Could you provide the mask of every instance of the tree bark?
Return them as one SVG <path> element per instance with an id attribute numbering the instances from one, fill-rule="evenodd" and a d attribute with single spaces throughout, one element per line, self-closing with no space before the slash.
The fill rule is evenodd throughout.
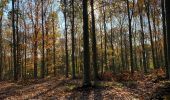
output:
<path id="1" fill-rule="evenodd" d="M 129 29 L 129 36 L 130 50 L 130 58 L 131 72 L 132 76 L 134 72 L 134 68 L 133 57 L 133 52 L 132 39 L 132 27 L 131 29 L 132 25 L 131 27 L 132 18 L 130 12 L 129 4 L 129 0 L 127 0 L 127 5 L 128 15 Z"/>
<path id="2" fill-rule="evenodd" d="M 65 58 L 66 62 L 66 72 L 65 73 L 67 78 L 68 76 L 68 70 L 69 66 L 68 57 L 68 41 L 67 36 L 68 38 L 67 29 L 67 11 L 66 13 L 67 8 L 67 4 L 66 0 L 64 0 L 64 14 L 65 28 L 65 52 L 66 60 Z"/>
<path id="3" fill-rule="evenodd" d="M 71 2 L 72 8 L 72 19 L 71 24 L 72 22 L 71 31 L 72 45 L 72 77 L 74 80 L 76 76 L 75 75 L 75 56 L 74 58 L 75 50 L 75 44 L 74 40 L 75 42 L 74 33 L 74 0 L 72 0 L 72 4 Z"/>
<path id="4" fill-rule="evenodd" d="M 3 41 L 2 40 L 2 16 L 0 16 L 0 82 L 2 79 L 2 65 L 3 67 L 2 63 L 3 65 L 2 61 L 3 63 L 2 58 L 2 53 L 3 55 L 2 50 L 3 46 L 2 45 Z"/>
<path id="5" fill-rule="evenodd" d="M 138 8 L 140 20 L 141 34 L 141 39 L 142 49 L 142 53 L 143 63 L 144 73 L 147 73 L 147 69 L 146 65 L 147 67 L 146 62 L 146 55 L 145 57 L 146 53 L 145 50 L 146 52 L 145 47 L 145 36 L 143 26 L 143 22 L 142 9 L 140 6 L 139 1 L 138 3 Z"/>
<path id="6" fill-rule="evenodd" d="M 110 42 L 111 40 L 110 44 L 111 42 L 112 54 L 112 65 L 111 69 L 113 72 L 114 74 L 115 72 L 115 62 L 114 58 L 115 60 L 114 55 L 114 41 L 113 43 L 114 39 L 113 41 L 114 36 L 113 27 L 112 20 L 112 16 L 110 11 L 110 15 L 111 29 L 111 38 Z"/>
<path id="7" fill-rule="evenodd" d="M 164 65 L 166 69 L 166 77 L 168 77 L 168 72 L 169 74 L 168 69 L 168 64 L 167 51 L 167 35 L 166 30 L 167 32 L 166 25 L 165 19 L 166 21 L 165 14 L 165 0 L 161 0 L 162 16 L 162 25 L 163 23 L 162 27 L 163 31 L 164 45 L 164 53 L 165 65 Z"/>
<path id="8" fill-rule="evenodd" d="M 104 31 L 104 55 L 105 65 L 105 69 L 108 69 L 107 60 L 107 34 L 106 23 L 106 19 L 105 6 L 105 2 L 103 2 L 103 15 L 104 13 L 103 17 Z"/>
<path id="9" fill-rule="evenodd" d="M 93 57 L 93 61 L 94 75 L 95 80 L 98 80 L 99 76 L 98 78 L 98 73 L 97 60 L 97 53 L 96 40 L 95 26 L 95 22 L 94 9 L 94 0 L 91 0 L 90 5 L 91 3 L 91 12 L 92 24 L 91 29 L 92 27 L 92 47 Z"/>
<path id="10" fill-rule="evenodd" d="M 37 52 L 38 48 L 38 4 L 37 6 L 38 1 L 35 2 L 36 7 L 36 11 L 34 12 L 36 12 L 35 25 L 33 23 L 34 27 L 34 51 L 33 49 L 34 53 L 34 77 L 36 80 L 38 76 L 37 75 L 38 69 L 37 68 L 38 56 Z"/>
<path id="11" fill-rule="evenodd" d="M 42 24 L 41 28 L 42 26 L 42 58 L 41 71 L 41 78 L 44 78 L 45 76 L 45 51 L 44 44 L 45 46 L 44 35 L 45 37 L 44 30 L 44 9 L 43 11 L 44 0 L 41 0 L 41 5 L 42 3 L 41 8 L 41 13 L 42 17 L 41 15 L 42 19 L 41 22 L 42 20 L 41 26 Z"/>
<path id="12" fill-rule="evenodd" d="M 150 40 L 152 53 L 153 67 L 156 68 L 155 55 L 154 48 L 153 39 L 151 26 L 150 17 L 150 0 L 148 0 L 146 3 L 146 0 L 143 1 L 145 1 L 146 11 L 148 22 L 148 24 L 149 28 L 148 26 L 149 30 Z"/>
<path id="13" fill-rule="evenodd" d="M 18 80 L 17 67 L 18 69 L 17 64 L 17 52 L 16 49 L 17 51 L 16 46 L 17 48 L 16 41 L 16 35 L 15 30 L 16 32 L 15 27 L 15 15 L 14 11 L 15 9 L 14 4 L 14 0 L 12 0 L 12 25 L 13 39 L 13 61 L 14 65 L 13 63 L 14 69 L 14 81 L 17 81 Z"/>
<path id="14" fill-rule="evenodd" d="M 83 44 L 84 52 L 84 63 L 83 78 L 83 87 L 87 87 L 91 86 L 90 77 L 90 62 L 89 47 L 89 37 L 88 22 L 88 12 L 87 8 L 88 6 L 87 4 L 88 0 L 84 0 L 82 1 L 83 7 L 83 42 L 84 46 Z"/>
<path id="15" fill-rule="evenodd" d="M 166 14 L 166 18 L 167 28 L 166 26 L 167 32 L 167 39 L 168 53 L 167 51 L 168 55 L 168 75 L 167 75 L 170 80 L 170 18 L 169 20 L 170 16 L 170 5 L 169 7 L 170 3 L 169 0 L 166 0 L 165 2 Z"/>

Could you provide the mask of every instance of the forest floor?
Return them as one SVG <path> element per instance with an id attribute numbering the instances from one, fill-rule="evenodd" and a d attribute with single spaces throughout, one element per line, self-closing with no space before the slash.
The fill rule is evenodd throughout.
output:
<path id="1" fill-rule="evenodd" d="M 162 97 L 165 94 L 170 94 L 170 82 L 163 79 L 163 75 L 161 74 L 157 74 L 160 72 L 156 72 L 145 76 L 140 76 L 136 75 L 135 74 L 136 78 L 131 79 L 131 77 L 128 77 L 128 74 L 122 74 L 118 76 L 115 76 L 119 78 L 112 77 L 109 81 L 109 79 L 102 80 L 97 82 L 97 86 L 95 87 L 90 87 L 86 89 L 82 88 L 81 87 L 82 80 L 81 79 L 77 79 L 73 80 L 69 78 L 65 78 L 51 77 L 43 79 L 33 80 L 29 80 L 21 81 L 16 83 L 9 81 L 0 82 L 0 100 L 25 100 L 32 99 L 47 100 L 45 99 L 52 100 L 104 100 L 149 100 L 153 98 L 155 98 L 152 100 L 155 100 L 158 96 Z M 154 74 L 157 73 L 156 75 Z M 109 73 L 108 76 L 110 75 Z"/>

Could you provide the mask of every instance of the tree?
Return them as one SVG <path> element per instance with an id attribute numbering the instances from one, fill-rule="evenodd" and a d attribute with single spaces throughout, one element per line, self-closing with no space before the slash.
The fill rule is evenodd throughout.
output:
<path id="1" fill-rule="evenodd" d="M 2 16 L 0 16 L 0 82 L 2 79 L 2 53 L 3 55 L 2 50 Z M 1 11 L 0 10 L 0 12 L 1 12 Z"/>
<path id="2" fill-rule="evenodd" d="M 45 37 L 44 30 L 44 9 L 43 11 L 44 0 L 41 0 L 41 5 L 42 3 L 41 7 L 42 21 L 41 26 L 42 24 L 42 59 L 41 72 L 41 78 L 44 78 L 45 72 L 45 51 L 44 44 L 45 46 L 44 35 Z"/>
<path id="3" fill-rule="evenodd" d="M 104 53 L 105 57 L 104 55 L 105 63 L 105 68 L 108 69 L 107 58 L 107 31 L 106 27 L 107 29 L 106 24 L 106 6 L 105 8 L 106 3 L 105 5 L 106 2 L 102 1 L 103 5 L 103 17 L 104 31 Z"/>
<path id="4" fill-rule="evenodd" d="M 91 3 L 91 11 L 92 25 L 91 27 L 92 31 L 92 46 L 93 58 L 93 62 L 94 76 L 94 77 L 96 81 L 99 77 L 98 78 L 98 73 L 97 60 L 97 53 L 96 40 L 95 26 L 95 22 L 94 11 L 94 0 L 91 0 L 90 5 Z"/>
<path id="5" fill-rule="evenodd" d="M 137 4 L 138 6 L 138 10 L 140 19 L 141 33 L 141 40 L 142 48 L 142 52 L 143 62 L 144 72 L 147 73 L 146 63 L 146 59 L 145 54 L 146 56 L 145 47 L 145 37 L 143 25 L 143 19 L 142 12 L 143 6 L 142 2 L 137 1 L 139 2 Z"/>
<path id="6" fill-rule="evenodd" d="M 130 9 L 129 0 L 127 0 L 127 6 L 128 16 L 128 20 L 129 26 L 128 24 L 129 30 L 129 36 L 130 50 L 130 57 L 131 71 L 132 76 L 134 72 L 134 65 L 133 56 L 133 52 L 132 39 L 132 25 L 131 27 L 132 18 L 131 11 L 134 12 L 131 10 Z M 134 1 L 132 2 L 134 3 Z M 134 5 L 135 4 L 133 4 L 133 5 Z M 132 7 L 132 9 L 133 9 L 133 8 Z M 132 14 L 133 14 L 134 13 L 132 13 Z"/>
<path id="7" fill-rule="evenodd" d="M 17 68 L 18 66 L 17 70 L 18 78 L 20 78 L 21 74 L 21 52 L 20 48 L 21 50 L 20 45 L 20 38 L 19 34 L 20 36 L 19 29 L 19 12 L 20 14 L 19 9 L 19 0 L 17 0 L 16 3 L 17 3 L 16 6 L 17 6 L 15 14 L 16 14 L 16 27 L 15 25 L 16 29 L 16 39 L 17 51 L 16 49 L 17 55 L 17 60 L 16 58 L 17 62 Z M 14 14 L 14 16 L 15 16 L 15 15 Z"/>
<path id="8" fill-rule="evenodd" d="M 72 11 L 72 18 L 71 25 L 72 23 L 71 27 L 71 31 L 72 45 L 72 77 L 74 80 L 76 76 L 75 75 L 75 58 L 74 60 L 75 56 L 74 58 L 75 49 L 75 45 L 73 44 L 75 44 L 74 40 L 75 42 L 74 33 L 74 16 L 75 18 L 74 13 L 75 13 L 74 10 L 74 0 L 71 1 Z"/>
<path id="9" fill-rule="evenodd" d="M 17 57 L 16 52 L 17 54 L 16 47 L 17 47 L 16 43 L 16 39 L 15 26 L 15 14 L 14 10 L 15 10 L 14 4 L 14 0 L 12 0 L 12 28 L 13 32 L 12 30 L 13 34 L 13 61 L 14 65 L 13 63 L 14 69 L 14 80 L 17 81 L 18 80 L 17 67 L 18 69 L 17 64 Z"/>
<path id="10" fill-rule="evenodd" d="M 156 27 L 156 19 L 157 15 L 155 14 L 157 14 L 156 10 L 157 6 L 156 5 L 158 4 L 155 3 L 156 1 L 151 2 L 153 3 L 151 7 L 150 8 L 151 18 L 152 20 L 153 32 L 152 31 L 154 42 L 153 41 L 154 45 L 153 43 L 154 51 L 155 57 L 154 55 L 155 59 L 155 64 L 154 68 L 159 68 L 160 67 L 159 62 L 161 60 L 157 60 L 161 58 L 158 58 L 158 45 L 157 47 L 158 43 L 157 45 L 158 41 L 157 43 L 158 38 L 159 34 L 158 36 L 158 31 Z"/>
<path id="11" fill-rule="evenodd" d="M 101 61 L 101 73 L 103 74 L 104 69 L 103 71 L 103 64 L 104 66 L 103 61 L 103 38 L 102 34 L 103 36 L 102 31 L 102 25 L 101 21 L 99 25 L 100 27 L 100 34 L 101 38 L 100 36 L 101 44 L 100 43 L 101 54 L 101 59 L 100 57 Z"/>
<path id="12" fill-rule="evenodd" d="M 88 23 L 88 13 L 87 6 L 88 6 L 87 4 L 88 0 L 84 0 L 82 1 L 83 7 L 83 42 L 84 46 L 83 44 L 84 54 L 84 63 L 83 78 L 83 87 L 87 87 L 91 85 L 90 78 L 90 62 L 89 47 L 89 38 Z"/>
<path id="13" fill-rule="evenodd" d="M 52 17 L 52 25 L 53 39 L 53 59 L 54 73 L 54 77 L 56 74 L 56 40 L 55 27 L 55 19 L 57 16 L 55 15 L 57 14 L 53 12 Z"/>
<path id="14" fill-rule="evenodd" d="M 7 1 L 0 1 L 1 6 L 0 7 L 0 82 L 2 79 L 2 74 L 3 64 L 2 66 L 3 62 L 3 46 L 2 41 L 3 43 L 2 38 L 3 40 L 2 35 L 2 21 L 4 10 L 5 5 L 6 7 Z"/>
<path id="15" fill-rule="evenodd" d="M 69 66 L 68 57 L 68 39 L 67 26 L 67 4 L 66 0 L 64 0 L 64 16 L 65 30 L 65 65 L 66 67 L 65 76 L 68 77 L 68 70 Z"/>
<path id="16" fill-rule="evenodd" d="M 147 0 L 144 0 L 146 8 L 145 6 L 145 8 L 148 22 L 148 26 L 150 38 L 151 48 L 152 53 L 153 67 L 156 68 L 155 55 L 154 46 L 153 39 L 151 26 L 150 15 L 150 0 L 146 1 Z"/>
<path id="17" fill-rule="evenodd" d="M 167 51 L 167 35 L 166 30 L 167 32 L 166 27 L 166 21 L 165 23 L 166 19 L 165 16 L 166 18 L 165 13 L 165 0 L 161 0 L 161 4 L 162 14 L 162 22 L 163 26 L 162 24 L 163 31 L 164 43 L 164 57 L 165 61 L 166 75 L 167 79 L 168 77 L 168 72 L 169 74 L 168 69 L 168 64 Z"/>
<path id="18" fill-rule="evenodd" d="M 168 53 L 167 51 L 168 55 L 168 77 L 170 80 L 170 18 L 169 20 L 170 16 L 170 5 L 169 7 L 170 3 L 170 2 L 167 1 L 169 0 L 165 0 L 165 4 L 166 14 L 166 19 L 167 29 L 166 27 L 167 31 L 167 39 Z"/>
<path id="19" fill-rule="evenodd" d="M 39 33 L 38 26 L 39 21 L 38 18 L 39 17 L 38 14 L 39 14 L 38 9 L 38 5 L 39 7 L 38 1 L 35 1 L 35 21 L 34 23 L 33 14 L 32 16 L 32 20 L 31 18 L 32 22 L 33 25 L 32 25 L 34 28 L 34 51 L 33 49 L 34 55 L 34 59 L 33 57 L 34 61 L 34 78 L 37 79 L 38 75 L 37 77 L 38 70 L 37 66 L 38 68 L 37 62 L 38 64 L 38 31 Z"/>
<path id="20" fill-rule="evenodd" d="M 23 17 L 24 15 L 23 19 L 24 27 L 24 45 L 25 43 L 24 50 L 24 68 L 25 66 L 24 74 L 24 78 L 26 78 L 27 64 L 27 37 L 28 39 L 27 34 L 27 29 L 28 31 L 25 18 L 25 12 L 23 12 Z"/>
<path id="21" fill-rule="evenodd" d="M 115 66 L 114 53 L 114 41 L 113 43 L 114 37 L 114 30 L 113 29 L 112 16 L 110 12 L 110 16 L 111 30 L 111 37 L 110 41 L 112 50 L 112 66 L 111 70 L 112 70 L 114 74 L 115 72 Z M 121 42 L 122 42 L 122 41 L 121 40 Z"/>

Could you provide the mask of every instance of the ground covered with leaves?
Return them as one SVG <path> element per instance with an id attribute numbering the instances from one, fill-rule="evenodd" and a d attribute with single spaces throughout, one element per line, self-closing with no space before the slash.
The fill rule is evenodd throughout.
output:
<path id="1" fill-rule="evenodd" d="M 107 73 L 106 73 L 102 76 L 103 80 L 98 81 L 95 87 L 94 86 L 87 88 L 86 89 L 81 87 L 81 83 L 82 81 L 81 79 L 77 79 L 73 80 L 69 78 L 59 77 L 61 78 L 55 77 L 50 77 L 45 79 L 31 80 L 20 81 L 16 83 L 17 82 L 8 81 L 0 82 L 0 100 L 6 99 L 7 100 L 12 100 L 10 99 L 17 100 L 40 99 L 61 100 L 68 100 L 72 99 L 79 100 L 149 100 L 153 99 L 154 100 L 158 100 L 165 95 L 170 95 L 170 83 L 169 81 L 164 79 L 164 77 L 163 73 L 159 70 L 147 75 L 143 75 L 143 76 L 139 73 L 135 73 L 134 77 L 132 78 L 128 72 L 126 72 L 116 76 L 112 76 L 111 74 Z M 169 100 L 167 96 L 165 100 Z"/>

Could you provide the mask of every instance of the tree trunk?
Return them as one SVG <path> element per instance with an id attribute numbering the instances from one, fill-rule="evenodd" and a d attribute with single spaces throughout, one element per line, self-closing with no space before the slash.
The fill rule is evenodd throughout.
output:
<path id="1" fill-rule="evenodd" d="M 127 5 L 128 15 L 129 29 L 129 35 L 130 49 L 130 58 L 131 72 L 132 76 L 134 72 L 134 68 L 133 57 L 133 53 L 132 40 L 132 33 L 131 22 L 132 20 L 130 12 L 129 4 L 129 0 L 127 0 Z"/>
<path id="2" fill-rule="evenodd" d="M 101 44 L 100 46 L 101 52 L 101 74 L 103 74 L 103 41 L 102 30 L 102 26 L 100 21 L 100 34 L 101 38 L 100 36 L 101 40 Z"/>
<path id="3" fill-rule="evenodd" d="M 67 29 L 67 13 L 66 12 L 67 8 L 67 4 L 66 0 L 64 0 L 64 13 L 65 27 L 65 48 L 66 60 L 65 58 L 66 62 L 66 77 L 68 77 L 68 70 L 69 66 L 68 57 L 68 41 L 67 36 L 68 38 Z"/>
<path id="4" fill-rule="evenodd" d="M 41 6 L 41 11 L 42 17 L 41 15 L 42 19 L 41 22 L 42 20 L 41 26 L 42 24 L 42 58 L 41 71 L 41 78 L 44 78 L 45 76 L 45 51 L 44 44 L 45 46 L 44 35 L 45 37 L 44 30 L 44 11 L 43 10 L 44 0 L 41 0 L 42 5 Z"/>
<path id="5" fill-rule="evenodd" d="M 166 18 L 167 28 L 166 27 L 167 31 L 167 39 L 168 53 L 167 51 L 168 55 L 168 75 L 167 75 L 170 80 L 170 18 L 169 20 L 170 16 L 170 5 L 169 7 L 170 3 L 169 1 L 168 3 L 168 0 L 165 1 L 166 14 Z"/>
<path id="6" fill-rule="evenodd" d="M 104 13 L 103 17 L 104 31 L 104 55 L 105 65 L 105 69 L 108 69 L 107 60 L 107 36 L 106 23 L 106 18 L 105 7 L 105 3 L 103 1 L 103 15 Z"/>
<path id="7" fill-rule="evenodd" d="M 155 68 L 159 68 L 159 66 L 158 53 L 157 55 L 158 51 L 157 49 L 158 49 L 157 45 L 158 47 L 157 42 L 157 35 L 156 22 L 155 15 L 156 17 L 155 12 L 155 8 L 154 8 L 152 9 L 151 10 L 151 14 L 152 22 L 153 26 L 154 34 L 153 33 L 154 39 L 155 40 L 154 47 L 153 45 L 155 52 L 154 50 L 155 54 Z"/>
<path id="8" fill-rule="evenodd" d="M 126 34 L 124 34 L 124 39 L 125 51 L 125 61 L 126 65 L 125 63 L 126 70 L 130 69 L 127 67 L 129 67 L 129 63 L 128 56 L 129 55 L 128 52 L 127 42 L 126 38 L 127 38 Z"/>
<path id="9" fill-rule="evenodd" d="M 82 1 L 83 7 L 83 42 L 84 46 L 83 44 L 84 52 L 84 63 L 83 78 L 83 87 L 89 87 L 91 85 L 90 78 L 90 62 L 89 47 L 89 37 L 88 22 L 88 9 L 87 11 L 88 6 L 87 4 L 88 0 L 84 0 Z"/>
<path id="10" fill-rule="evenodd" d="M 97 60 L 97 53 L 96 40 L 95 26 L 95 22 L 94 9 L 94 0 L 91 0 L 90 5 L 91 3 L 91 12 L 92 24 L 91 29 L 92 27 L 92 45 L 93 59 L 93 63 L 94 73 L 94 77 L 96 81 L 98 78 L 98 73 Z"/>
<path id="11" fill-rule="evenodd" d="M 147 73 L 146 61 L 146 57 L 145 54 L 146 54 L 145 50 L 146 52 L 145 47 L 145 36 L 143 26 L 143 22 L 142 9 L 140 6 L 139 1 L 138 4 L 138 8 L 140 20 L 141 34 L 141 39 L 142 49 L 142 53 L 143 63 L 144 73 Z"/>
<path id="12" fill-rule="evenodd" d="M 17 50 L 16 49 L 17 54 L 16 52 L 17 58 L 17 68 L 18 66 L 17 70 L 18 78 L 20 78 L 21 74 L 21 55 L 20 44 L 20 40 L 19 27 L 19 0 L 17 0 L 17 4 L 16 7 L 17 5 L 16 19 L 16 27 L 15 25 L 16 29 L 16 38 L 17 36 L 16 42 L 17 48 L 16 46 Z"/>
<path id="13" fill-rule="evenodd" d="M 17 68 L 18 70 L 17 63 L 17 52 L 16 49 L 17 51 L 16 47 L 17 47 L 16 43 L 16 39 L 15 26 L 15 15 L 14 11 L 15 9 L 14 4 L 14 0 L 12 0 L 12 24 L 13 38 L 13 61 L 14 65 L 13 63 L 14 69 L 14 80 L 17 81 L 18 79 Z"/>
<path id="14" fill-rule="evenodd" d="M 155 56 L 154 47 L 153 40 L 151 27 L 150 16 L 150 0 L 148 0 L 146 3 L 146 0 L 145 1 L 146 11 L 148 22 L 148 24 L 149 28 L 148 26 L 149 30 L 150 40 L 152 53 L 153 67 L 156 68 Z"/>
<path id="15" fill-rule="evenodd" d="M 46 50 L 46 57 L 43 59 L 45 59 L 45 63 L 44 72 L 45 76 L 48 76 L 48 69 L 50 65 L 50 48 L 47 47 Z M 49 46 L 48 42 L 49 44 L 49 28 L 48 23 L 49 22 L 45 21 L 45 29 L 46 41 L 45 41 L 47 46 L 48 44 Z M 55 45 L 54 42 L 55 36 L 53 32 L 53 50 Z M 52 16 L 52 32 L 53 30 L 54 25 L 53 27 L 53 25 L 54 21 Z M 54 55 L 55 53 L 55 51 L 54 53 L 53 55 L 56 56 Z M 54 59 L 53 58 L 53 60 L 54 60 Z"/>
<path id="16" fill-rule="evenodd" d="M 56 52 L 55 54 L 56 50 L 56 44 L 55 46 L 56 42 L 55 29 L 54 22 L 55 20 L 53 16 L 52 21 L 52 25 L 53 29 L 52 27 L 53 35 L 53 64 L 54 76 L 56 75 Z"/>
<path id="17" fill-rule="evenodd" d="M 24 65 L 25 67 L 24 70 L 25 68 L 24 73 L 24 78 L 26 78 L 27 64 L 27 33 L 26 29 L 27 31 L 26 26 L 26 21 L 24 19 L 24 29 L 25 27 L 24 36 L 25 34 L 24 41 L 25 46 L 24 49 Z"/>
<path id="18" fill-rule="evenodd" d="M 75 41 L 74 34 L 74 0 L 72 0 L 72 4 L 71 2 L 72 8 L 72 19 L 71 24 L 72 22 L 71 31 L 72 45 L 72 77 L 74 80 L 76 76 L 75 75 L 75 59 L 74 55 L 75 51 L 75 47 L 74 43 L 75 45 L 74 39 Z"/>
<path id="19" fill-rule="evenodd" d="M 2 79 L 2 66 L 3 68 L 2 64 L 3 60 L 2 62 L 2 53 L 3 55 L 2 50 L 3 46 L 2 45 L 3 41 L 2 40 L 2 16 L 0 16 L 0 82 Z"/>
<path id="20" fill-rule="evenodd" d="M 122 38 L 120 40 L 121 44 L 120 42 L 121 48 L 120 46 L 121 52 L 121 65 L 124 71 L 125 69 L 125 65 L 124 56 L 123 43 L 123 35 L 122 28 L 123 28 L 121 24 L 120 31 L 120 36 L 121 34 L 120 38 Z"/>
<path id="21" fill-rule="evenodd" d="M 36 6 L 36 16 L 35 20 L 34 31 L 34 78 L 37 79 L 38 75 L 37 77 L 38 70 L 37 68 L 38 64 L 37 66 L 38 62 L 37 64 L 38 60 L 38 56 L 37 52 L 38 48 L 38 6 Z M 36 0 L 35 5 L 37 5 L 38 2 Z"/>
<path id="22" fill-rule="evenodd" d="M 134 69 L 137 70 L 138 70 L 138 64 L 137 51 L 137 45 L 136 38 L 137 34 L 136 29 L 136 23 L 134 21 L 135 27 L 134 25 L 135 30 L 134 35 Z"/>
<path id="23" fill-rule="evenodd" d="M 110 42 L 111 43 L 111 48 L 112 48 L 112 67 L 111 70 L 113 71 L 113 73 L 115 73 L 115 60 L 114 60 L 114 42 L 113 43 L 114 33 L 112 28 L 113 28 L 113 24 L 112 24 L 112 15 L 110 14 L 110 22 L 111 22 L 111 40 L 110 41 L 112 41 Z M 111 13 L 111 12 L 110 12 Z"/>
<path id="24" fill-rule="evenodd" d="M 162 27 L 163 31 L 164 45 L 164 53 L 165 65 L 164 65 L 166 69 L 166 77 L 168 77 L 168 72 L 169 74 L 168 69 L 168 64 L 167 51 L 167 35 L 166 30 L 167 32 L 166 28 L 165 15 L 165 1 L 163 0 L 161 0 L 162 16 L 162 25 L 163 23 Z"/>

